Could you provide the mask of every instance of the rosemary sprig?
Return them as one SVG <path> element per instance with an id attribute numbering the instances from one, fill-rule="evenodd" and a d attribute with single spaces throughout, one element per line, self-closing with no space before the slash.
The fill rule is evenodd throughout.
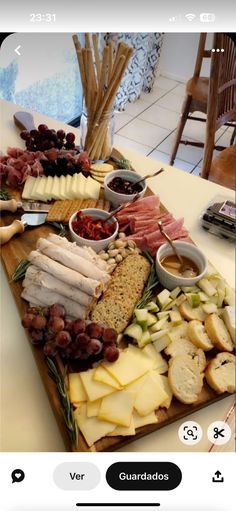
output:
<path id="1" fill-rule="evenodd" d="M 111 155 L 110 160 L 111 160 L 119 167 L 117 168 L 124 169 L 130 169 L 131 167 L 131 163 L 128 159 L 122 158 L 124 159 L 118 159 L 112 156 Z"/>
<path id="2" fill-rule="evenodd" d="M 153 292 L 153 290 L 157 285 L 159 281 L 156 273 L 155 264 L 152 257 L 151 257 L 149 253 L 143 251 L 142 255 L 143 255 L 148 259 L 151 264 L 151 271 L 149 277 L 142 296 L 138 303 L 136 304 L 135 308 L 136 308 L 140 309 L 145 307 L 145 306 L 150 300 L 152 296 Z"/>
<path id="3" fill-rule="evenodd" d="M 59 235 L 61 237 L 65 237 L 66 232 L 66 228 L 64 224 L 56 222 L 47 222 L 54 227 L 59 230 L 58 236 Z"/>
<path id="4" fill-rule="evenodd" d="M 78 427 L 74 417 L 73 410 L 72 406 L 71 406 L 66 387 L 65 385 L 66 367 L 64 375 L 60 374 L 51 358 L 46 357 L 46 362 L 49 369 L 49 375 L 55 383 L 58 391 L 60 402 L 63 414 L 67 429 L 73 445 L 77 446 L 78 440 Z"/>
<path id="5" fill-rule="evenodd" d="M 14 271 L 11 278 L 11 281 L 16 282 L 24 278 L 25 276 L 26 271 L 30 264 L 30 262 L 26 259 L 24 259 L 19 262 Z"/>
<path id="6" fill-rule="evenodd" d="M 0 200 L 10 200 L 11 198 L 11 196 L 9 192 L 5 189 L 0 189 Z"/>

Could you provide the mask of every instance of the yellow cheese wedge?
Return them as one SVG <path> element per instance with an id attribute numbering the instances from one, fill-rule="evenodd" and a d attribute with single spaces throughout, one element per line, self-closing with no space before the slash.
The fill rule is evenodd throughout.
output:
<path id="1" fill-rule="evenodd" d="M 75 404 L 76 403 L 82 402 L 87 400 L 87 395 L 84 389 L 79 373 L 69 373 L 68 377 L 69 383 L 69 395 L 71 403 Z"/>
<path id="2" fill-rule="evenodd" d="M 144 347 L 142 351 L 152 360 L 153 364 L 152 370 L 153 369 L 157 369 L 159 373 L 160 374 L 164 373 L 168 371 L 168 365 L 166 361 L 162 356 L 161 354 L 157 352 L 153 344 L 149 344 Z"/>
<path id="3" fill-rule="evenodd" d="M 89 400 L 87 403 L 87 417 L 96 417 L 98 415 L 102 400 L 100 399 L 98 399 L 98 400 L 90 402 Z"/>
<path id="4" fill-rule="evenodd" d="M 95 369 L 91 369 L 84 372 L 81 372 L 80 375 L 83 385 L 89 401 L 94 401 L 107 395 L 113 393 L 115 389 L 112 387 L 103 383 L 95 381 L 94 378 Z"/>
<path id="5" fill-rule="evenodd" d="M 130 425 L 132 414 L 133 408 L 133 404 L 134 400 L 132 395 L 128 392 L 124 390 L 120 391 L 117 391 L 110 395 L 103 398 L 99 412 L 98 417 L 99 419 L 114 423 L 114 424 L 128 427 Z"/>
<path id="6" fill-rule="evenodd" d="M 168 398 L 168 394 L 164 391 L 160 377 L 154 370 L 147 375 L 145 380 L 138 394 L 135 399 L 134 406 L 139 415 L 144 416 L 150 413 L 159 407 L 164 400 Z"/>
<path id="7" fill-rule="evenodd" d="M 85 198 L 97 200 L 99 199 L 100 189 L 100 184 L 89 176 L 86 180 L 85 189 Z"/>
<path id="8" fill-rule="evenodd" d="M 92 417 L 88 418 L 87 415 L 87 407 L 84 403 L 79 409 L 74 412 L 75 419 L 78 425 L 79 429 L 83 435 L 89 447 L 90 447 L 97 441 L 108 434 L 115 429 L 115 425 L 110 422 L 100 420 L 96 417 Z"/>
<path id="9" fill-rule="evenodd" d="M 46 177 L 47 181 L 44 192 L 45 200 L 51 200 L 52 196 L 52 192 L 54 180 L 55 179 L 51 176 Z"/>
<path id="10" fill-rule="evenodd" d="M 162 407 L 167 409 L 170 407 L 173 395 L 172 389 L 171 388 L 169 384 L 168 377 L 163 375 L 160 376 L 164 390 L 167 393 L 168 397 L 159 405 Z"/>
<path id="11" fill-rule="evenodd" d="M 122 388 L 115 378 L 110 375 L 106 369 L 100 365 L 99 367 L 95 369 L 94 378 L 94 380 L 109 385 L 115 389 L 119 390 Z"/>
<path id="12" fill-rule="evenodd" d="M 47 180 L 47 178 L 45 177 L 39 177 L 41 178 L 37 178 L 35 186 L 33 190 L 34 199 L 43 201 L 44 199 L 44 191 L 46 186 Z"/>
<path id="13" fill-rule="evenodd" d="M 133 413 L 133 420 L 135 429 L 136 429 L 143 426 L 151 424 L 154 424 L 158 422 L 158 420 L 154 411 L 153 411 L 145 416 L 140 416 L 135 410 Z"/>
<path id="14" fill-rule="evenodd" d="M 31 194 L 35 183 L 37 178 L 29 176 L 25 182 L 23 191 L 22 195 L 22 199 L 31 199 Z"/>
<path id="15" fill-rule="evenodd" d="M 133 416 L 131 416 L 131 420 L 130 425 L 126 427 L 124 426 L 116 426 L 116 428 L 107 436 L 126 436 L 135 435 L 135 430 Z"/>
<path id="16" fill-rule="evenodd" d="M 142 350 L 131 345 L 127 349 L 120 353 L 119 359 L 114 363 L 102 362 L 102 366 L 120 383 L 120 385 L 124 386 L 136 380 L 146 373 L 152 369 L 153 364 L 152 360 L 143 353 Z"/>

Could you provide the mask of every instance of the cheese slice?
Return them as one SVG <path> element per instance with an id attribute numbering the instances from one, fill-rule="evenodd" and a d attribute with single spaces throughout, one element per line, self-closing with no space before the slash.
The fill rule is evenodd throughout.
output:
<path id="1" fill-rule="evenodd" d="M 126 386 L 125 385 L 125 390 L 126 390 L 132 394 L 134 398 L 135 399 L 139 392 L 141 387 L 142 387 L 144 380 L 145 382 L 146 375 L 149 373 L 145 373 L 145 375 L 144 375 L 138 379 L 132 382 Z"/>
<path id="2" fill-rule="evenodd" d="M 119 357 L 117 361 L 113 363 L 102 362 L 102 366 L 123 386 L 127 385 L 132 382 L 136 380 L 152 369 L 153 363 L 151 359 L 142 352 L 142 350 L 131 345 L 127 349 L 121 352 Z"/>
<path id="3" fill-rule="evenodd" d="M 80 375 L 83 385 L 89 401 L 94 401 L 107 395 L 113 393 L 115 389 L 112 387 L 103 383 L 95 381 L 94 378 L 95 369 L 91 369 L 84 372 L 81 372 Z"/>
<path id="4" fill-rule="evenodd" d="M 130 426 L 133 408 L 134 399 L 132 395 L 128 392 L 124 390 L 120 390 L 122 391 L 117 391 L 110 395 L 103 398 L 100 409 L 99 408 L 98 418 L 115 424 L 127 427 Z"/>
<path id="5" fill-rule="evenodd" d="M 22 199 L 31 199 L 31 194 L 35 183 L 37 178 L 30 176 L 29 176 L 25 182 L 23 191 L 22 195 Z"/>
<path id="6" fill-rule="evenodd" d="M 87 404 L 87 417 L 96 417 L 98 415 L 102 400 L 100 399 L 95 400 L 97 401 L 91 401 L 93 402 L 88 401 Z"/>
<path id="7" fill-rule="evenodd" d="M 115 389 L 119 390 L 122 388 L 115 378 L 110 374 L 108 372 L 105 368 L 100 365 L 99 367 L 95 369 L 94 378 L 94 380 L 109 385 Z"/>
<path id="8" fill-rule="evenodd" d="M 131 416 L 131 421 L 129 426 L 116 426 L 116 428 L 107 436 L 126 436 L 135 435 L 135 430 L 133 416 Z"/>
<path id="9" fill-rule="evenodd" d="M 169 384 L 168 377 L 163 375 L 160 376 L 164 390 L 167 393 L 168 397 L 159 405 L 162 407 L 167 409 L 170 407 L 173 395 L 172 389 L 171 388 Z"/>
<path id="10" fill-rule="evenodd" d="M 153 371 L 147 375 L 145 380 L 138 394 L 135 399 L 134 406 L 139 415 L 144 416 L 150 413 L 159 407 L 163 401 L 168 398 L 168 394 L 164 391 L 162 383 L 159 375 Z"/>
<path id="11" fill-rule="evenodd" d="M 79 176 L 80 175 L 76 173 L 76 174 L 73 175 L 71 183 L 70 193 L 73 199 L 77 197 L 77 191 L 78 187 L 77 182 Z"/>
<path id="12" fill-rule="evenodd" d="M 45 200 L 51 200 L 52 196 L 53 183 L 54 178 L 51 176 L 49 176 L 45 179 L 47 179 L 44 192 Z"/>
<path id="13" fill-rule="evenodd" d="M 158 420 L 154 411 L 153 411 L 145 416 L 140 416 L 135 410 L 133 413 L 133 420 L 135 429 L 146 425 L 158 423 Z"/>
<path id="14" fill-rule="evenodd" d="M 85 198 L 85 189 L 86 179 L 82 173 L 81 172 L 78 176 L 76 185 L 76 189 L 75 196 L 74 198 L 83 199 Z"/>
<path id="15" fill-rule="evenodd" d="M 96 417 L 92 417 L 88 418 L 87 415 L 87 407 L 85 403 L 77 410 L 75 410 L 74 415 L 76 421 L 78 425 L 79 429 L 83 435 L 89 447 L 91 447 L 95 442 L 99 440 L 103 437 L 108 435 L 109 433 L 115 429 L 115 425 L 110 422 L 100 420 Z"/>
<path id="16" fill-rule="evenodd" d="M 168 365 L 166 361 L 162 356 L 161 354 L 157 352 L 153 344 L 149 344 L 144 347 L 142 351 L 152 360 L 153 364 L 152 369 L 157 369 L 159 373 L 160 374 L 164 373 L 168 371 Z"/>
<path id="17" fill-rule="evenodd" d="M 47 181 L 47 179 L 46 177 L 42 177 L 37 179 L 37 182 L 33 190 L 34 198 L 34 199 L 44 201 L 45 199 L 44 192 Z"/>
<path id="18" fill-rule="evenodd" d="M 60 182 L 59 187 L 60 199 L 63 200 L 67 199 L 66 190 L 66 177 L 62 175 L 63 176 L 60 176 L 59 180 Z"/>
<path id="19" fill-rule="evenodd" d="M 68 377 L 69 383 L 69 395 L 71 403 L 77 403 L 82 402 L 87 400 L 87 395 L 84 389 L 79 373 L 69 373 Z"/>
<path id="20" fill-rule="evenodd" d="M 51 193 L 51 198 L 54 199 L 59 199 L 60 197 L 60 180 L 58 176 L 54 176 L 53 179 L 53 183 Z"/>
<path id="21" fill-rule="evenodd" d="M 85 198 L 97 200 L 99 199 L 100 189 L 100 184 L 89 176 L 86 180 L 85 187 Z"/>
<path id="22" fill-rule="evenodd" d="M 72 176 L 71 175 L 67 175 L 65 178 L 66 182 L 65 190 L 65 194 L 67 199 L 72 199 L 72 197 L 70 193 L 72 180 Z"/>
<path id="23" fill-rule="evenodd" d="M 34 184 L 31 191 L 31 199 L 34 199 L 32 200 L 36 199 L 35 194 L 38 186 L 39 186 L 41 178 L 39 177 L 38 176 L 35 180 Z"/>

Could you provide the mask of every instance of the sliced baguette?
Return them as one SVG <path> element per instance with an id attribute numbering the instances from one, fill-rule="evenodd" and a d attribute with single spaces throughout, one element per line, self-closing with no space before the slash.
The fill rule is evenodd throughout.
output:
<path id="1" fill-rule="evenodd" d="M 187 355 L 179 355 L 172 359 L 172 362 L 169 368 L 168 376 L 168 380 L 171 388 L 175 397 L 181 402 L 186 404 L 190 404 L 196 402 L 200 393 L 202 389 L 203 383 L 203 376 L 200 372 L 199 368 L 196 362 Z"/>
<path id="2" fill-rule="evenodd" d="M 205 368 L 206 364 L 206 358 L 203 350 L 196 347 L 192 342 L 187 339 L 183 338 L 180 339 L 172 342 L 171 342 L 165 350 L 166 354 L 172 357 L 175 357 L 179 355 L 187 355 L 194 360 L 195 360 L 199 368 L 200 372 L 203 372 Z"/>
<path id="3" fill-rule="evenodd" d="M 235 357 L 233 354 L 226 352 L 220 352 L 215 358 L 211 360 L 208 366 L 205 374 L 207 382 L 216 392 L 220 394 L 225 392 L 234 393 L 236 388 L 235 383 Z"/>
<path id="4" fill-rule="evenodd" d="M 203 321 L 205 319 L 206 315 L 203 310 L 200 306 L 198 307 L 192 308 L 188 302 L 189 301 L 184 301 L 179 307 L 179 311 L 182 317 L 188 321 L 195 320 Z"/>
<path id="5" fill-rule="evenodd" d="M 187 333 L 189 338 L 193 344 L 204 351 L 208 351 L 212 349 L 214 346 L 204 329 L 204 326 L 200 321 L 196 320 L 191 320 L 188 325 L 188 329 Z"/>
<path id="6" fill-rule="evenodd" d="M 216 347 L 220 350 L 231 352 L 233 351 L 233 343 L 231 339 L 230 335 L 222 319 L 215 313 L 208 315 L 205 321 L 205 328 L 208 335 L 212 343 L 216 345 Z"/>

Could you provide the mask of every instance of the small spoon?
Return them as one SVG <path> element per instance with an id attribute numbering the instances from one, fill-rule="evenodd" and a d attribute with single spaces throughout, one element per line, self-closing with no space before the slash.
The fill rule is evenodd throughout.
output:
<path id="1" fill-rule="evenodd" d="M 135 194 L 134 198 L 130 201 L 126 203 L 122 204 L 114 210 L 113 211 L 107 218 L 103 220 L 103 223 L 105 223 L 113 217 L 117 213 L 123 209 L 124 209 L 133 203 L 138 199 L 140 198 L 140 194 L 139 192 Z"/>
<path id="2" fill-rule="evenodd" d="M 148 179 L 156 176 L 163 172 L 166 169 L 162 168 L 161 169 L 157 171 L 153 174 L 149 174 L 145 176 L 139 180 L 135 182 L 130 183 L 130 186 L 129 184 L 128 189 L 132 188 L 138 184 L 139 184 L 143 182 Z"/>
<path id="3" fill-rule="evenodd" d="M 177 250 L 173 242 L 166 232 L 164 230 L 161 221 L 158 221 L 158 226 L 161 233 L 163 237 L 164 237 L 171 247 L 174 253 L 178 259 L 181 265 L 179 270 L 182 275 L 190 278 L 196 276 L 196 273 L 194 272 L 192 267 L 191 267 L 187 264 L 185 264 L 182 257 Z M 188 272 L 188 275 L 184 275 L 185 272 Z"/>

